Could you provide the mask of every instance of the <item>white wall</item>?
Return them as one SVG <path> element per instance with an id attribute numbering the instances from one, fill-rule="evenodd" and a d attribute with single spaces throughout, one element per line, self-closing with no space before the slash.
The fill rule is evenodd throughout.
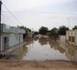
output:
<path id="1" fill-rule="evenodd" d="M 23 40 L 23 36 L 24 35 L 20 34 L 20 41 L 22 44 Z"/>
<path id="2" fill-rule="evenodd" d="M 4 50 L 4 37 L 7 37 L 8 39 L 8 43 L 5 44 L 7 44 L 5 48 L 15 47 L 18 47 L 16 46 L 23 42 L 23 35 L 25 32 L 25 30 L 19 28 L 13 27 L 8 27 L 8 26 L 4 24 L 2 25 L 3 31 L 2 30 L 3 34 L 2 32 L 1 42 L 0 51 Z M 7 47 L 7 45 L 8 45 L 8 46 Z M 6 50 L 7 49 L 5 49 L 5 50 Z"/>
<path id="3" fill-rule="evenodd" d="M 77 30 L 70 30 L 66 32 L 66 40 L 70 39 L 69 38 L 69 36 L 74 36 L 75 38 L 75 42 L 74 42 L 76 46 L 77 44 Z"/>
<path id="4" fill-rule="evenodd" d="M 25 30 L 21 29 L 17 27 L 11 27 L 5 24 L 2 24 L 1 26 L 3 30 L 3 32 L 8 33 L 18 33 L 16 34 L 23 33 L 21 34 L 25 33 Z"/>
<path id="5" fill-rule="evenodd" d="M 1 36 L 1 42 L 0 51 L 3 51 L 3 38 L 2 40 L 3 36 Z"/>
<path id="6" fill-rule="evenodd" d="M 1 49 L 0 50 L 3 51 L 4 51 L 4 37 L 9 37 L 9 35 L 7 34 L 2 34 L 1 37 Z"/>
<path id="7" fill-rule="evenodd" d="M 21 34 L 10 34 L 9 37 L 9 45 L 10 47 L 18 44 L 23 42 L 23 35 Z"/>
<path id="8" fill-rule="evenodd" d="M 76 35 L 75 41 L 76 47 L 77 45 L 77 31 L 76 29 L 76 33 L 75 37 Z"/>
<path id="9" fill-rule="evenodd" d="M 59 37 L 60 39 L 60 46 L 65 47 L 65 40 L 66 42 L 65 36 L 60 35 Z"/>
<path id="10" fill-rule="evenodd" d="M 14 33 L 11 34 L 3 33 L 1 37 L 1 44 L 0 49 L 0 53 L 3 52 L 12 47 L 19 47 L 19 43 L 21 45 L 20 43 L 23 43 L 23 34 L 12 34 Z M 6 37 L 10 40 L 7 42 L 8 46 L 5 47 L 5 46 L 4 45 L 4 38 Z M 5 48 L 5 49 L 4 50 L 4 46 Z"/>
<path id="11" fill-rule="evenodd" d="M 66 38 L 68 41 L 69 37 L 70 36 L 75 36 L 75 31 L 71 30 L 70 30 L 66 32 Z"/>
<path id="12" fill-rule="evenodd" d="M 70 39 L 69 38 L 69 31 L 67 31 L 66 34 L 66 40 Z"/>

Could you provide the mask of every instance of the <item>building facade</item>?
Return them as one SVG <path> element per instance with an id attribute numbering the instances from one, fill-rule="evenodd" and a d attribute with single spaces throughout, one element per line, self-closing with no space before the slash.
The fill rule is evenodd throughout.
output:
<path id="1" fill-rule="evenodd" d="M 24 41 L 23 40 L 23 34 L 26 32 L 24 30 L 19 28 L 13 27 L 8 26 L 4 24 L 1 24 L 1 43 L 0 50 L 0 54 L 6 54 L 10 52 L 14 49 L 22 46 Z"/>
<path id="2" fill-rule="evenodd" d="M 69 45 L 77 47 L 77 29 L 73 30 L 68 30 L 66 33 L 66 43 L 70 44 Z"/>

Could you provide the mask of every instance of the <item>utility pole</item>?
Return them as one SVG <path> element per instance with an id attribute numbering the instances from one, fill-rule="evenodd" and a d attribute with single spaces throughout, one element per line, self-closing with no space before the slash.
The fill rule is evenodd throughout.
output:
<path id="1" fill-rule="evenodd" d="M 2 45 L 1 40 L 1 36 L 2 30 L 1 19 L 1 9 L 2 1 L 0 1 L 0 56 L 1 54 L 1 43 Z"/>
<path id="2" fill-rule="evenodd" d="M 0 1 L 0 25 L 1 23 L 1 9 L 2 1 Z"/>

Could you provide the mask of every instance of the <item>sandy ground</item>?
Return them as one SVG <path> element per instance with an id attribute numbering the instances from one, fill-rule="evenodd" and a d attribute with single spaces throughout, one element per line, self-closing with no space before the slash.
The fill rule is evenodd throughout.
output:
<path id="1" fill-rule="evenodd" d="M 40 62 L 32 61 L 2 61 L 1 59 L 0 64 L 0 70 L 77 70 L 77 63 L 64 61 L 41 61 L 43 62 L 39 61 Z"/>

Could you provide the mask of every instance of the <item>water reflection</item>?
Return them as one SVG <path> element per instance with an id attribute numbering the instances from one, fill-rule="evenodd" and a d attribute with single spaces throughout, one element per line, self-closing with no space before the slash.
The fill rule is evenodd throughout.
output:
<path id="1" fill-rule="evenodd" d="M 46 45 L 48 43 L 48 39 L 46 38 L 41 37 L 40 39 L 39 37 L 39 43 L 42 45 Z"/>
<path id="2" fill-rule="evenodd" d="M 26 60 L 62 60 L 73 61 L 77 61 L 77 47 L 69 46 L 63 46 L 62 43 L 61 44 L 59 40 L 55 40 L 57 41 L 47 38 L 42 37 L 40 38 L 31 39 L 33 38 L 28 39 L 30 38 L 26 39 L 26 45 L 24 45 L 24 46 L 20 48 L 15 50 L 16 51 L 12 53 L 12 56 L 8 56 L 5 58 L 10 59 L 15 59 L 19 60 L 17 59 Z"/>
<path id="3" fill-rule="evenodd" d="M 26 52 L 24 56 L 22 59 L 23 60 L 62 60 L 73 61 L 77 61 L 77 48 L 72 46 L 67 46 L 63 45 L 65 46 L 59 44 L 63 44 L 58 40 L 55 40 L 57 41 L 47 38 L 42 37 L 40 38 L 30 39 L 26 41 L 27 45 L 26 43 L 27 50 L 27 54 Z"/>
<path id="4" fill-rule="evenodd" d="M 5 57 L 4 59 L 17 60 L 21 60 L 25 53 L 27 53 L 28 49 L 25 45 L 25 44 L 21 47 L 16 49 L 6 56 Z"/>
<path id="5" fill-rule="evenodd" d="M 40 38 L 36 36 L 36 37 L 33 38 L 34 41 L 36 41 Z"/>
<path id="6" fill-rule="evenodd" d="M 23 60 L 69 60 L 65 54 L 65 49 L 63 47 L 59 46 L 59 42 L 57 41 L 52 40 L 47 38 L 40 38 L 34 41 L 32 39 L 33 43 L 32 41 L 28 46 L 27 44 L 28 50 L 27 54 L 26 52 L 25 55 L 22 59 Z"/>
<path id="7" fill-rule="evenodd" d="M 77 47 L 70 46 L 66 46 L 69 48 L 66 48 L 66 56 L 72 61 L 76 61 L 77 63 Z"/>
<path id="8" fill-rule="evenodd" d="M 29 45 L 33 43 L 33 39 L 31 38 L 26 38 L 26 45 Z"/>

